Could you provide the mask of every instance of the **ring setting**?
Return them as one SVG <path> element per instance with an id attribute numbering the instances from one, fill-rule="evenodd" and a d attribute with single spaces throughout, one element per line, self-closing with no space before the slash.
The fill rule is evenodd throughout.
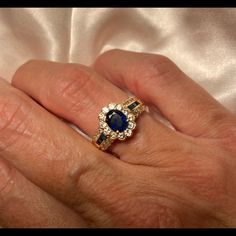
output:
<path id="1" fill-rule="evenodd" d="M 98 116 L 99 122 L 99 128 L 97 134 L 93 137 L 93 142 L 95 146 L 102 150 L 106 150 L 116 139 L 122 141 L 129 137 L 133 136 L 133 132 L 136 127 L 136 120 L 140 114 L 144 111 L 144 107 L 143 103 L 139 100 L 134 98 L 130 98 L 121 104 L 111 103 L 104 107 L 102 109 Z"/>

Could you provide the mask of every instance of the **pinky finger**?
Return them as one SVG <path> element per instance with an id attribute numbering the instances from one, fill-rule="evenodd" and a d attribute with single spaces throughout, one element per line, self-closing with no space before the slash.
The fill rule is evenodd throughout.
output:
<path id="1" fill-rule="evenodd" d="M 86 226 L 84 222 L 78 215 L 61 203 L 35 185 L 27 179 L 19 172 L 11 166 L 4 160 L 0 158 L 0 226 L 3 227 L 84 227 Z"/>

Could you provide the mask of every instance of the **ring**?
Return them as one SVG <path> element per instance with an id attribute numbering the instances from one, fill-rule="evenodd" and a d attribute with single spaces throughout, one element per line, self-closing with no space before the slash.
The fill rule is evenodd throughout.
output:
<path id="1" fill-rule="evenodd" d="M 129 137 L 131 137 L 136 126 L 136 120 L 139 116 L 144 110 L 144 105 L 139 99 L 133 98 L 129 98 L 121 104 L 110 103 L 105 108 L 104 106 L 98 116 L 99 122 L 99 126 L 98 130 L 96 134 L 93 138 L 92 143 L 98 148 L 104 151 L 107 150 L 110 145 L 116 140 L 120 140 L 122 141 Z"/>

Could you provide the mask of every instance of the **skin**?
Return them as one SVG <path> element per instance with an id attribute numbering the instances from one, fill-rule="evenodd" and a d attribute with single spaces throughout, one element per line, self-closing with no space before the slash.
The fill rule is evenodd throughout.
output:
<path id="1" fill-rule="evenodd" d="M 75 64 L 69 64 L 32 60 L 21 66 L 16 72 L 11 85 L 0 79 L 0 223 L 2 227 L 236 227 L 236 116 L 226 109 L 178 68 L 174 63 L 164 56 L 118 50 L 111 50 L 101 55 L 91 67 Z M 102 152 L 92 145 L 89 139 L 78 133 L 63 121 L 67 121 L 77 125 L 89 138 L 94 135 L 98 127 L 98 114 L 103 106 L 111 102 L 120 103 L 128 97 L 127 90 L 143 101 L 150 109 L 137 120 L 137 128 L 133 137 L 123 142 L 115 142 L 107 152 Z M 159 120 L 160 113 L 171 123 L 174 128 L 165 125 Z"/>

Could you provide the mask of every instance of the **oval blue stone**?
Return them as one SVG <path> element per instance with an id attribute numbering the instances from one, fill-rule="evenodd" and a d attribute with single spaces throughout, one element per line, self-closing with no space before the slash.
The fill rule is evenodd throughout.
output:
<path id="1" fill-rule="evenodd" d="M 128 125 L 127 117 L 121 111 L 117 110 L 112 110 L 108 112 L 106 116 L 106 122 L 110 128 L 114 131 L 117 131 L 122 132 L 127 129 Z"/>

